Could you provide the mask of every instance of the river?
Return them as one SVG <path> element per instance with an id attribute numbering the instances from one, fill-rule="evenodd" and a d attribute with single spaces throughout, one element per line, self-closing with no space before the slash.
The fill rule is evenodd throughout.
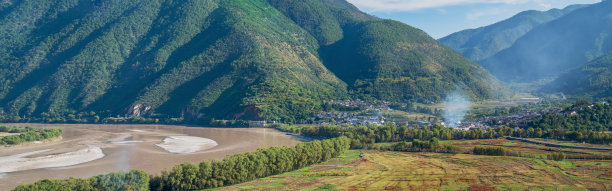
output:
<path id="1" fill-rule="evenodd" d="M 222 159 L 228 155 L 244 152 L 254 151 L 260 148 L 276 146 L 293 146 L 300 142 L 298 138 L 273 129 L 253 128 L 209 128 L 166 125 L 110 125 L 88 124 L 5 124 L 19 126 L 29 126 L 37 128 L 61 128 L 64 132 L 61 140 L 44 143 L 29 144 L 12 147 L 0 147 L 0 190 L 9 190 L 21 184 L 32 183 L 38 180 L 47 178 L 52 179 L 74 177 L 88 177 L 118 171 L 128 171 L 134 169 L 144 170 L 151 174 L 160 174 L 163 169 L 171 169 L 174 165 L 186 162 L 197 162 L 208 159 Z"/>

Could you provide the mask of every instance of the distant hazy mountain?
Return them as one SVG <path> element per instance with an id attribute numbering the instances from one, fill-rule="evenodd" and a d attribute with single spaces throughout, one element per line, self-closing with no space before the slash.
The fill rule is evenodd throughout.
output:
<path id="1" fill-rule="evenodd" d="M 518 39 L 539 25 L 549 22 L 558 18 L 577 9 L 585 7 L 587 5 L 574 5 L 561 9 L 552 9 L 545 12 L 532 10 L 522 12 L 506 20 L 487 26 L 475 29 L 470 29 L 457 32 L 443 38 L 439 39 L 440 42 L 454 49 L 474 61 L 479 61 L 495 54 L 502 50 L 510 47 Z"/>
<path id="2" fill-rule="evenodd" d="M 552 77 L 592 60 L 605 54 L 612 50 L 612 1 L 604 1 L 584 8 L 578 9 L 557 19 L 541 25 L 535 28 L 517 40 L 511 47 L 500 52 L 493 56 L 478 62 L 499 78 L 506 81 L 532 81 L 547 77 Z"/>
<path id="3" fill-rule="evenodd" d="M 101 112 L 107 115 L 156 116 L 237 119 L 283 119 L 289 121 L 304 119 L 320 111 L 322 100 L 339 99 L 351 96 L 399 101 L 440 101 L 445 94 L 459 87 L 474 98 L 488 98 L 496 96 L 490 87 L 503 87 L 486 70 L 439 43 L 420 30 L 395 21 L 382 20 L 363 13 L 344 0 L 64 0 L 1 0 L 0 6 L 0 116 L 54 116 L 82 112 Z"/>
<path id="4" fill-rule="evenodd" d="M 572 70 L 562 75 L 557 79 L 543 88 L 543 91 L 552 93 L 561 92 L 571 95 L 601 97 L 612 97 L 612 54 L 607 55 L 594 60 L 578 68 Z"/>

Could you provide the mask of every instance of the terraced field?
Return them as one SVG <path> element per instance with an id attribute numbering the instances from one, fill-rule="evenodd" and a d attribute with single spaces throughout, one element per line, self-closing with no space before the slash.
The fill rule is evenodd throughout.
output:
<path id="1" fill-rule="evenodd" d="M 223 190 L 389 190 L 612 190 L 612 161 L 587 161 L 577 160 L 555 161 L 540 159 L 513 157 L 483 156 L 467 154 L 413 153 L 382 151 L 369 151 L 351 150 L 341 156 L 323 164 L 319 164 L 292 172 L 260 179 L 246 183 L 219 189 Z"/>

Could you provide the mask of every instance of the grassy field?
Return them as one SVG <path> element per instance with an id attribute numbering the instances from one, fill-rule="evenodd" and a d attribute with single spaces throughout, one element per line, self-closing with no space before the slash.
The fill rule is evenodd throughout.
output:
<path id="1" fill-rule="evenodd" d="M 343 155 L 327 162 L 284 174 L 268 177 L 237 185 L 221 188 L 217 190 L 612 190 L 612 161 L 580 160 L 550 161 L 552 160 L 515 157 L 487 156 L 464 154 L 417 153 L 364 150 L 350 150 Z M 514 148 L 519 148 L 524 152 L 546 153 L 551 151 L 539 149 L 537 145 L 529 145 L 525 143 L 498 139 L 494 140 L 468 141 L 451 141 L 450 143 L 460 146 L 464 151 L 474 145 L 499 145 Z"/>

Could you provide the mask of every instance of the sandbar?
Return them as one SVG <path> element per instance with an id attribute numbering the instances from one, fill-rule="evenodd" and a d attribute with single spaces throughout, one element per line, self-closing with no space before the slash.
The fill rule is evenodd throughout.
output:
<path id="1" fill-rule="evenodd" d="M 4 173 L 22 171 L 34 169 L 64 167 L 80 164 L 96 160 L 104 157 L 105 155 L 100 147 L 92 146 L 87 147 L 76 151 L 42 156 L 29 158 L 28 156 L 51 151 L 51 149 L 42 150 L 24 153 L 8 156 L 0 157 L 0 173 Z"/>
<path id="2" fill-rule="evenodd" d="M 188 136 L 169 136 L 164 139 L 162 143 L 156 145 L 171 153 L 178 154 L 183 154 L 192 153 L 212 148 L 218 145 L 216 141 L 209 139 L 200 137 Z"/>

